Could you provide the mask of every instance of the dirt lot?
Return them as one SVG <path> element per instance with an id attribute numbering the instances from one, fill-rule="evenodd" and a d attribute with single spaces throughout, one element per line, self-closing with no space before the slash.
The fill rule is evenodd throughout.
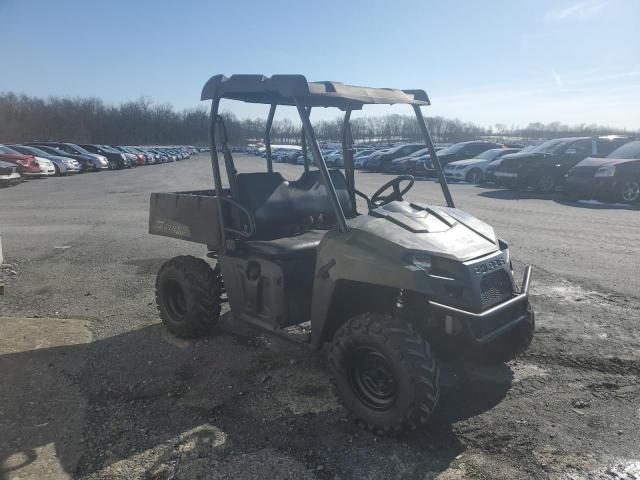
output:
<path id="1" fill-rule="evenodd" d="M 372 479 L 489 478 L 640 478 L 640 212 L 631 208 L 562 203 L 553 199 L 457 184 L 451 188 L 459 206 L 492 224 L 510 244 L 519 272 L 525 263 L 534 264 L 533 302 L 537 312 L 537 334 L 529 354 L 503 366 L 471 364 L 445 366 L 440 407 L 428 427 L 393 438 L 377 438 L 349 422 L 332 394 L 323 356 L 248 329 L 225 314 L 218 329 L 208 338 L 189 342 L 170 337 L 160 325 L 154 303 L 154 277 L 162 262 L 178 254 L 204 255 L 198 246 L 146 234 L 149 192 L 211 187 L 208 159 L 203 156 L 179 163 L 37 181 L 0 191 L 0 229 L 5 259 L 6 294 L 0 301 L 0 478 L 175 479 L 208 478 Z M 419 180 L 410 195 L 413 200 L 442 202 L 436 183 Z M 370 194 L 388 177 L 361 172 L 356 178 L 360 189 Z M 262 159 L 242 157 L 237 160 L 240 170 L 253 169 Z M 285 174 L 296 176 L 301 167 L 280 165 Z"/>

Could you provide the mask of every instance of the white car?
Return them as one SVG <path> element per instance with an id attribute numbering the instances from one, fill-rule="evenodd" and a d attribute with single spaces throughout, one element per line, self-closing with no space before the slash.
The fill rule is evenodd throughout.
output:
<path id="1" fill-rule="evenodd" d="M 444 167 L 444 172 L 447 179 L 454 180 L 465 181 L 474 184 L 480 184 L 484 179 L 486 169 L 489 163 L 505 155 L 519 152 L 520 148 L 494 148 L 486 151 L 473 158 L 464 160 L 455 161 L 448 164 Z"/>
<path id="2" fill-rule="evenodd" d="M 50 160 L 40 157 L 34 157 L 39 166 L 40 172 L 39 176 L 42 177 L 53 176 L 57 173 L 54 164 Z M 33 176 L 38 176 L 37 174 Z"/>

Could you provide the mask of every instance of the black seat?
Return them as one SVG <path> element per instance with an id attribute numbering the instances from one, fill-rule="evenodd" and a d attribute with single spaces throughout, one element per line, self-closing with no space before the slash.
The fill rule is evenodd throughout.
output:
<path id="1" fill-rule="evenodd" d="M 261 257 L 289 257 L 314 256 L 318 246 L 327 231 L 315 230 L 310 230 L 299 235 L 271 240 L 251 240 L 244 243 L 245 247 L 248 253 L 252 253 Z"/>
<path id="2" fill-rule="evenodd" d="M 320 172 L 316 170 L 303 173 L 299 180 L 288 182 L 278 173 L 261 172 L 237 174 L 236 179 L 238 201 L 253 214 L 256 225 L 256 233 L 251 240 L 275 240 L 290 236 L 292 241 L 321 220 L 324 225 L 335 224 L 335 215 L 332 206 L 321 179 Z M 340 170 L 329 170 L 330 175 L 346 217 L 352 216 L 354 212 L 346 186 L 345 178 Z"/>

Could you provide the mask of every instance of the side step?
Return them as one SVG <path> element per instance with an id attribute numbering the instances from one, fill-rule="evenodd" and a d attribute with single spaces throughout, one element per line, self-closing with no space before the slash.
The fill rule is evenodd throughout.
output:
<path id="1" fill-rule="evenodd" d="M 248 324 L 268 333 L 274 334 L 280 337 L 298 344 L 306 345 L 310 345 L 311 337 L 310 322 L 306 322 L 301 324 L 283 328 L 276 327 L 262 320 L 253 318 L 242 318 L 241 320 Z"/>

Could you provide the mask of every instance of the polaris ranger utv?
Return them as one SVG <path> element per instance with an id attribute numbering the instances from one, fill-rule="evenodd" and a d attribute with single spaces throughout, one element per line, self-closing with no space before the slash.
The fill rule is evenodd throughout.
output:
<path id="1" fill-rule="evenodd" d="M 378 434 L 412 428 L 430 418 L 439 399 L 438 357 L 457 347 L 467 351 L 474 347 L 499 360 L 510 358 L 528 347 L 534 333 L 534 316 L 528 297 L 531 268 L 526 266 L 521 286 L 515 284 L 507 244 L 498 239 L 490 226 L 455 207 L 420 108 L 431 104 L 425 91 L 354 87 L 335 82 L 308 82 L 304 76 L 216 75 L 205 84 L 201 100 L 211 100 L 210 134 L 214 190 L 151 194 L 149 232 L 207 245 L 208 257 L 216 260 L 215 268 L 193 256 L 177 256 L 163 265 L 156 278 L 157 302 L 161 318 L 170 332 L 183 337 L 204 336 L 218 320 L 223 302 L 229 301 L 232 316 L 264 330 L 318 349 L 327 345 L 329 363 L 341 400 L 356 420 Z M 403 198 L 415 183 L 412 175 L 402 175 L 382 185 L 370 198 L 355 188 L 350 113 L 369 104 L 406 104 L 413 107 L 421 133 L 432 158 L 447 207 L 406 202 Z M 225 125 L 218 111 L 221 98 L 271 105 L 265 132 L 266 172 L 238 173 L 228 146 Z M 304 169 L 296 181 L 288 181 L 272 169 L 270 130 L 277 105 L 296 106 L 301 120 Z M 344 171 L 327 168 L 310 121 L 310 110 L 319 107 L 336 107 L 344 112 L 342 135 Z M 218 154 L 220 140 L 226 181 L 224 185 Z M 367 211 L 357 211 L 356 195 L 364 199 Z M 306 153 L 310 148 L 314 167 Z"/>

